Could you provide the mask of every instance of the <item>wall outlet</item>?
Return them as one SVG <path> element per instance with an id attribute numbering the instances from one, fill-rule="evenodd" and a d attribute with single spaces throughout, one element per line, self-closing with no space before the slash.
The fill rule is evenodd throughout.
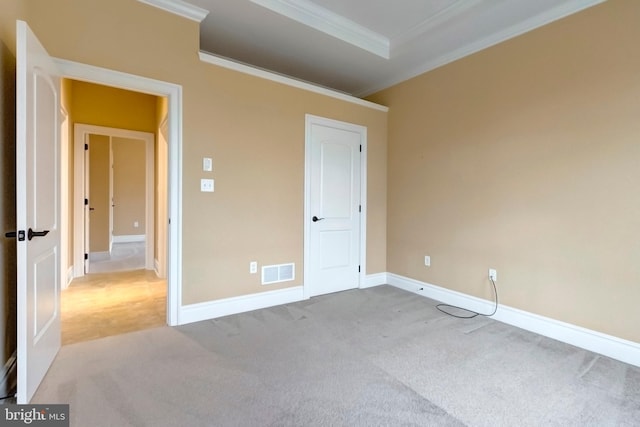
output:
<path id="1" fill-rule="evenodd" d="M 214 192 L 214 180 L 212 179 L 201 179 L 201 192 Z"/>
<path id="2" fill-rule="evenodd" d="M 488 275 L 490 280 L 497 281 L 497 271 L 494 269 L 489 269 Z"/>
<path id="3" fill-rule="evenodd" d="M 258 269 L 258 263 L 254 261 L 253 260 L 250 264 L 249 270 L 250 274 L 256 274 Z"/>
<path id="4" fill-rule="evenodd" d="M 139 223 L 138 221 L 134 221 L 133 226 L 135 227 L 133 228 L 137 228 L 139 227 Z"/>
<path id="5" fill-rule="evenodd" d="M 431 264 L 430 256 L 425 256 L 424 259 L 424 265 L 426 266 L 430 266 Z"/>

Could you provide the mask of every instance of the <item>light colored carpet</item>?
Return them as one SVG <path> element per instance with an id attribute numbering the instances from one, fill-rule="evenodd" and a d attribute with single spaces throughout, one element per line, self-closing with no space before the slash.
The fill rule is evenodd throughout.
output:
<path id="1" fill-rule="evenodd" d="M 300 302 L 173 328 L 163 327 L 63 347 L 34 399 L 34 403 L 70 403 L 72 426 L 488 426 L 637 426 L 640 419 L 640 369 L 485 318 L 464 320 L 448 317 L 436 310 L 434 301 L 387 286 L 373 288 L 332 294 Z"/>

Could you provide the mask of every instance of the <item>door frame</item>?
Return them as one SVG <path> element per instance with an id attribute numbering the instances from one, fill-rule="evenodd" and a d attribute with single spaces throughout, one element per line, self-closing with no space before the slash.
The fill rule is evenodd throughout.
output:
<path id="1" fill-rule="evenodd" d="M 80 277 L 85 274 L 84 269 L 85 262 L 84 255 L 87 251 L 85 235 L 86 231 L 85 214 L 86 207 L 84 201 L 87 192 L 86 183 L 86 164 L 84 144 L 87 144 L 87 135 L 101 135 L 109 137 L 110 166 L 112 163 L 112 138 L 123 138 L 141 140 L 145 143 L 145 269 L 154 270 L 155 228 L 155 188 L 154 183 L 155 155 L 154 142 L 156 136 L 152 133 L 78 123 L 74 123 L 74 219 L 73 223 L 74 233 L 74 277 Z M 113 209 L 110 208 L 109 217 L 110 235 L 109 239 L 110 251 L 113 239 L 112 233 L 113 215 Z M 109 168 L 109 191 L 111 196 L 113 191 L 113 167 Z"/>
<path id="2" fill-rule="evenodd" d="M 168 210 L 167 308 L 167 325 L 174 326 L 179 325 L 181 316 L 182 283 L 182 194 L 180 190 L 182 186 L 182 86 L 175 84 L 122 72 L 62 59 L 54 58 L 63 78 L 66 78 L 111 86 L 168 98 L 168 180 L 167 184 Z"/>
<path id="3" fill-rule="evenodd" d="M 362 149 L 360 160 L 360 198 L 361 202 L 359 259 L 360 271 L 358 277 L 358 287 L 362 289 L 366 275 L 366 241 L 367 217 L 367 127 L 314 115 L 305 114 L 305 171 L 304 194 L 304 247 L 303 290 L 304 298 L 307 299 L 311 297 L 309 286 L 311 276 L 310 265 L 311 254 L 310 249 L 311 217 L 312 213 L 310 208 L 311 202 L 311 176 L 312 154 L 312 137 L 311 130 L 313 125 L 329 126 L 354 132 L 359 133 L 361 137 Z"/>

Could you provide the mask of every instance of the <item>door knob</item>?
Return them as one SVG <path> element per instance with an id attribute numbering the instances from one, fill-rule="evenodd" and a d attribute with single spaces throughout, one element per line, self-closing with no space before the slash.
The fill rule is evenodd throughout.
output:
<path id="1" fill-rule="evenodd" d="M 29 241 L 32 240 L 33 237 L 41 237 L 46 236 L 49 232 L 49 230 L 45 230 L 38 232 L 39 231 L 34 231 L 30 228 L 29 228 L 27 233 L 27 237 Z"/>
<path id="2" fill-rule="evenodd" d="M 317 222 L 321 220 L 323 220 L 326 218 L 318 218 L 317 216 L 313 216 L 312 220 L 313 222 Z"/>

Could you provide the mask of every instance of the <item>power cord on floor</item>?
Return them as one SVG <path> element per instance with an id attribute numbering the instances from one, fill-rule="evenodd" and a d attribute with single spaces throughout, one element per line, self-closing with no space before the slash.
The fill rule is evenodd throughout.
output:
<path id="1" fill-rule="evenodd" d="M 8 399 L 12 399 L 16 397 L 16 388 L 15 386 L 10 389 L 10 394 L 0 397 L 0 401 L 3 401 Z M 17 358 L 13 357 L 13 359 L 11 363 L 7 368 L 6 370 L 7 372 L 11 372 L 17 362 Z"/>
<path id="2" fill-rule="evenodd" d="M 439 304 L 435 307 L 440 311 L 450 316 L 463 319 L 467 319 L 474 318 L 478 316 L 482 316 L 489 317 L 493 316 L 497 312 L 498 304 L 498 295 L 496 285 L 494 280 L 490 277 L 489 279 L 493 286 L 495 298 L 495 306 L 493 312 L 489 314 L 480 313 L 475 311 L 452 305 L 446 304 Z M 451 308 L 465 311 L 472 314 L 466 316 L 456 315 L 445 310 L 442 308 Z"/>
<path id="3" fill-rule="evenodd" d="M 16 393 L 14 392 L 15 393 L 6 396 L 0 397 L 0 401 L 10 399 L 14 399 L 16 397 Z"/>

